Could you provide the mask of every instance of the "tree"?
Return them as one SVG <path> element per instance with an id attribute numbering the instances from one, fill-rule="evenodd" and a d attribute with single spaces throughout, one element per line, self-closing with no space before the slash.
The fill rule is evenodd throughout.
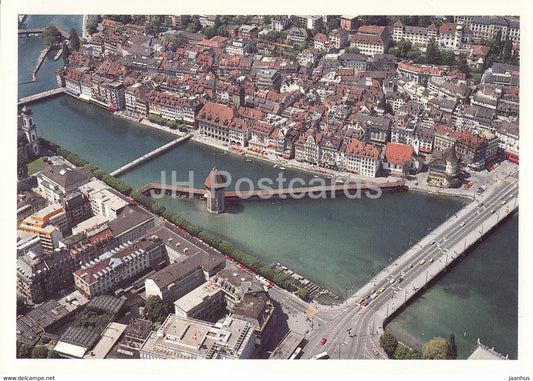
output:
<path id="1" fill-rule="evenodd" d="M 421 55 L 421 51 L 419 47 L 416 44 L 411 47 L 407 54 L 407 58 L 413 60 L 417 58 Z"/>
<path id="2" fill-rule="evenodd" d="M 59 355 L 57 351 L 53 350 L 49 350 L 48 353 L 47 357 L 48 359 L 55 358 L 59 358 Z"/>
<path id="3" fill-rule="evenodd" d="M 165 210 L 165 207 L 159 203 L 158 202 L 154 202 L 151 206 L 150 209 L 155 213 L 159 215 L 162 215 Z"/>
<path id="4" fill-rule="evenodd" d="M 24 178 L 28 176 L 28 158 L 23 156 L 19 154 L 17 158 L 17 174 L 18 178 Z"/>
<path id="5" fill-rule="evenodd" d="M 17 295 L 16 308 L 17 315 L 20 315 L 24 314 L 25 311 L 27 306 L 26 307 L 25 299 L 23 296 L 19 295 Z"/>
<path id="6" fill-rule="evenodd" d="M 390 332 L 386 332 L 381 335 L 379 342 L 380 342 L 380 346 L 382 347 L 389 357 L 392 357 L 395 352 L 398 345 L 398 341 Z"/>
<path id="7" fill-rule="evenodd" d="M 54 24 L 51 23 L 47 24 L 43 31 L 42 36 L 41 36 L 44 42 L 45 47 L 48 47 L 53 45 L 58 42 L 61 36 L 59 29 L 54 25 Z"/>
<path id="8" fill-rule="evenodd" d="M 455 341 L 455 335 L 452 333 L 450 333 L 448 341 L 447 351 L 446 354 L 446 359 L 456 359 L 457 357 L 457 347 Z"/>
<path id="9" fill-rule="evenodd" d="M 340 24 L 340 20 L 341 16 L 330 16 L 332 15 L 328 16 L 327 27 L 328 31 L 331 31 L 335 29 L 339 28 Z"/>
<path id="10" fill-rule="evenodd" d="M 163 322 L 170 313 L 172 313 L 172 305 L 163 302 L 160 297 L 156 295 L 151 295 L 153 296 L 148 297 L 145 301 L 146 314 L 149 319 L 154 322 Z"/>
<path id="11" fill-rule="evenodd" d="M 463 53 L 461 53 L 458 60 L 458 70 L 463 73 L 464 73 L 468 76 L 470 72 L 470 68 L 467 62 L 466 55 Z"/>
<path id="12" fill-rule="evenodd" d="M 411 358 L 411 352 L 412 352 L 409 348 L 402 344 L 398 344 L 393 357 L 396 359 L 407 359 Z"/>
<path id="13" fill-rule="evenodd" d="M 275 283 L 279 285 L 281 285 L 284 280 L 285 280 L 286 276 L 284 274 L 280 273 L 277 273 L 273 275 L 272 280 Z"/>
<path id="14" fill-rule="evenodd" d="M 461 180 L 457 178 L 453 178 L 449 183 L 449 187 L 454 188 L 459 188 L 462 184 Z"/>
<path id="15" fill-rule="evenodd" d="M 203 33 L 205 34 L 208 39 L 210 39 L 217 35 L 217 28 L 216 30 L 215 26 L 210 26 L 203 29 Z"/>
<path id="16" fill-rule="evenodd" d="M 264 277 L 269 280 L 273 278 L 274 274 L 274 270 L 271 268 L 267 266 L 261 266 L 258 271 L 260 275 Z"/>
<path id="17" fill-rule="evenodd" d="M 403 163 L 402 170 L 403 176 L 407 178 L 408 177 L 410 173 L 411 163 L 410 161 L 407 161 Z"/>
<path id="18" fill-rule="evenodd" d="M 25 343 L 21 345 L 17 354 L 17 358 L 31 358 L 32 349 L 33 349 L 31 345 Z"/>
<path id="19" fill-rule="evenodd" d="M 432 37 L 428 42 L 428 44 L 426 50 L 426 62 L 429 64 L 438 64 L 440 61 L 440 52 L 436 45 L 435 41 Z"/>
<path id="20" fill-rule="evenodd" d="M 230 255 L 235 249 L 231 244 L 225 241 L 220 241 L 218 245 L 218 249 L 223 253 L 226 255 Z"/>
<path id="21" fill-rule="evenodd" d="M 70 52 L 79 50 L 80 45 L 80 40 L 78 35 L 76 31 L 76 29 L 72 28 L 70 33 L 69 44 L 69 48 Z"/>
<path id="22" fill-rule="evenodd" d="M 48 354 L 48 349 L 44 346 L 37 346 L 35 347 L 34 347 L 31 353 L 31 358 L 35 358 L 33 359 L 39 358 L 44 359 L 42 358 L 47 358 Z"/>
<path id="23" fill-rule="evenodd" d="M 407 57 L 408 52 L 411 50 L 412 46 L 412 45 L 411 41 L 403 39 L 401 39 L 398 43 L 398 47 L 399 55 L 402 57 Z"/>
<path id="24" fill-rule="evenodd" d="M 448 342 L 443 338 L 439 337 L 435 337 L 424 345 L 422 349 L 422 357 L 425 359 L 446 359 L 446 356 L 448 348 Z"/>
<path id="25" fill-rule="evenodd" d="M 298 296 L 303 300 L 307 300 L 309 296 L 309 294 L 308 290 L 304 289 L 305 288 L 300 288 L 298 291 Z"/>
<path id="26" fill-rule="evenodd" d="M 451 66 L 455 65 L 456 64 L 455 55 L 453 52 L 454 51 L 442 51 L 441 54 L 440 64 Z"/>
<path id="27" fill-rule="evenodd" d="M 86 25 L 86 29 L 87 33 L 91 35 L 97 32 L 97 25 L 96 21 L 92 18 L 89 17 L 87 20 Z"/>

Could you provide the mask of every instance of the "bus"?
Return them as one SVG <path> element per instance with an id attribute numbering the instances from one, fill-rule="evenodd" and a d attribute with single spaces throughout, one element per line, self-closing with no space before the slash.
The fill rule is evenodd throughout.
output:
<path id="1" fill-rule="evenodd" d="M 324 352 L 318 354 L 310 358 L 311 360 L 318 359 L 325 359 L 329 358 L 328 354 L 325 350 Z"/>
<path id="2" fill-rule="evenodd" d="M 300 353 L 302 349 L 301 347 L 298 347 L 290 357 L 289 360 L 293 360 L 296 359 L 296 358 Z"/>

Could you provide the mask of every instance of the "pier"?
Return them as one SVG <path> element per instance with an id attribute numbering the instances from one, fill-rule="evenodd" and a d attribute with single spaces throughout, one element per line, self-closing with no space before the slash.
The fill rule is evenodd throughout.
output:
<path id="1" fill-rule="evenodd" d="M 18 102 L 18 106 L 22 106 L 38 101 L 48 98 L 60 95 L 66 93 L 66 92 L 65 88 L 58 88 L 46 91 L 19 99 Z"/>
<path id="2" fill-rule="evenodd" d="M 111 176 L 117 176 L 124 173 L 141 164 L 165 152 L 171 148 L 189 139 L 193 134 L 187 134 L 160 147 L 132 161 L 110 173 Z"/>
<path id="3" fill-rule="evenodd" d="M 293 197 L 298 199 L 306 197 L 317 196 L 324 193 L 328 197 L 346 192 L 354 192 L 365 190 L 371 191 L 379 188 L 383 190 L 389 189 L 392 190 L 403 190 L 405 182 L 402 178 L 392 182 L 366 184 L 357 183 L 339 184 L 326 186 L 322 186 L 293 188 L 281 188 L 265 190 L 254 190 L 237 192 L 233 191 L 224 192 L 225 200 L 240 199 L 265 199 L 273 197 L 278 198 L 289 198 Z M 156 183 L 149 183 L 137 190 L 142 194 L 147 194 L 152 191 L 159 194 L 163 192 L 168 195 L 177 195 L 195 198 L 203 198 L 209 190 L 177 186 L 173 186 L 165 184 L 163 185 Z"/>

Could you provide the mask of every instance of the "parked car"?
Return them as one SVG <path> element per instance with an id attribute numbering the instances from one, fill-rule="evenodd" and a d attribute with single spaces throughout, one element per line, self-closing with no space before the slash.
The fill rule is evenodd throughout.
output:
<path id="1" fill-rule="evenodd" d="M 370 302 L 366 301 L 361 305 L 364 307 L 366 307 L 369 303 Z"/>

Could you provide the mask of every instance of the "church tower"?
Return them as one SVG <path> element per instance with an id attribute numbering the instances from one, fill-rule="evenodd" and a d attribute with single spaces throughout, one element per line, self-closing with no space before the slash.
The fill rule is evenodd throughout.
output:
<path id="1" fill-rule="evenodd" d="M 23 107 L 22 112 L 23 123 L 22 128 L 26 135 L 28 142 L 28 147 L 32 154 L 37 155 L 39 152 L 39 144 L 37 132 L 37 125 L 33 124 L 32 113 L 31 109 L 27 105 Z"/>

